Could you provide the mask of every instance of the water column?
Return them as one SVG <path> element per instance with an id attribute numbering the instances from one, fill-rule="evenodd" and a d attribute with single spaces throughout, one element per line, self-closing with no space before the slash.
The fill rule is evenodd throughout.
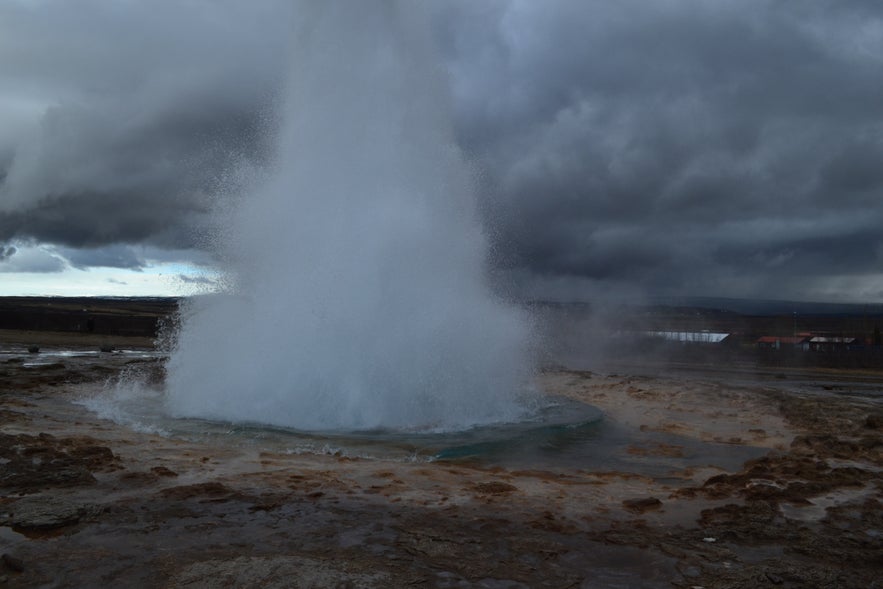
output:
<path id="1" fill-rule="evenodd" d="M 267 179 L 242 196 L 216 237 L 220 257 L 228 261 L 229 292 L 194 302 L 184 314 L 176 348 L 169 362 L 167 401 L 173 415 L 273 424 L 311 430 L 391 428 L 417 430 L 460 429 L 478 424 L 518 419 L 524 411 L 523 396 L 530 370 L 529 323 L 522 311 L 497 299 L 486 280 L 488 244 L 477 215 L 474 187 L 453 135 L 450 100 L 444 69 L 432 45 L 428 20 L 419 3 L 386 1 L 300 3 L 291 60 L 290 79 L 280 119 L 276 156 Z"/>

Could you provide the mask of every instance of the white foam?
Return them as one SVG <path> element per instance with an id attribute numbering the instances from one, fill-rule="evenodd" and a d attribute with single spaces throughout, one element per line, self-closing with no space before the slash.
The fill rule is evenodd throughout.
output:
<path id="1" fill-rule="evenodd" d="M 108 382 L 102 390 L 82 398 L 77 402 L 94 413 L 101 419 L 108 420 L 140 433 L 169 436 L 170 432 L 160 425 L 164 408 L 164 392 L 149 386 L 128 374 L 128 377 Z"/>

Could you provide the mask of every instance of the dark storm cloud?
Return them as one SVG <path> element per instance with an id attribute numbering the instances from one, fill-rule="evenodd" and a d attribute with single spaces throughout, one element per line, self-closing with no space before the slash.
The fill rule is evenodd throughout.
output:
<path id="1" fill-rule="evenodd" d="M 28 244 L 19 247 L 0 245 L 0 274 L 17 272 L 40 273 L 56 273 L 61 272 L 67 268 L 66 262 L 49 249 Z"/>
<path id="2" fill-rule="evenodd" d="M 442 44 L 453 67 L 461 142 L 486 165 L 486 184 L 496 195 L 485 213 L 497 226 L 498 247 L 513 270 L 547 280 L 550 276 L 640 284 L 651 291 L 807 297 L 823 275 L 879 273 L 883 240 L 883 61 L 883 6 L 869 2 L 626 2 L 499 3 L 483 9 L 465 5 L 446 17 Z"/>
<path id="3" fill-rule="evenodd" d="M 451 75 L 459 143 L 480 168 L 481 202 L 500 269 L 570 297 L 611 285 L 639 286 L 655 293 L 753 295 L 805 298 L 824 291 L 826 277 L 880 274 L 883 245 L 883 4 L 869 0 L 764 0 L 482 1 L 431 3 L 438 42 Z M 0 180 L 0 242 L 18 238 L 92 249 L 117 243 L 147 243 L 175 249 L 201 245 L 193 230 L 205 225 L 212 197 L 244 167 L 262 163 L 270 141 L 273 101 L 284 77 L 290 20 L 286 2 L 241 3 L 227 0 L 7 3 L 0 7 Z"/>
<path id="4" fill-rule="evenodd" d="M 87 269 L 93 267 L 123 268 L 140 272 L 146 265 L 145 259 L 128 246 L 117 244 L 98 248 L 81 249 L 71 248 L 62 248 L 60 252 L 74 268 Z"/>
<path id="5" fill-rule="evenodd" d="M 284 74 L 286 12 L 280 3 L 248 8 L 233 1 L 147 2 L 9 2 L 0 6 L 0 122 L 6 130 L 0 137 L 0 240 L 28 238 L 79 247 L 147 241 L 168 246 L 194 246 L 193 229 L 203 223 L 213 195 L 235 179 L 236 168 L 264 157 L 266 149 L 266 117 Z"/>

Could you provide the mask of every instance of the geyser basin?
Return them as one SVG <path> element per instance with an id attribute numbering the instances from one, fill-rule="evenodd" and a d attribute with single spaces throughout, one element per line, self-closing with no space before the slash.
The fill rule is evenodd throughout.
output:
<path id="1" fill-rule="evenodd" d="M 259 423 L 221 421 L 195 418 L 176 418 L 167 414 L 164 407 L 164 392 L 127 381 L 83 401 L 84 405 L 101 417 L 142 432 L 153 433 L 216 445 L 233 444 L 242 447 L 253 446 L 264 452 L 338 454 L 353 457 L 406 461 L 419 460 L 468 460 L 512 462 L 516 455 L 520 455 L 519 463 L 531 453 L 547 453 L 548 467 L 560 462 L 557 457 L 565 456 L 569 445 L 596 438 L 603 416 L 597 408 L 563 397 L 537 397 L 532 412 L 520 421 L 490 424 L 452 431 L 422 431 L 387 428 L 353 431 L 345 430 L 305 431 L 284 427 L 274 427 Z"/>
<path id="2" fill-rule="evenodd" d="M 239 422 L 255 422 L 305 430 L 366 429 L 442 430 L 465 429 L 481 424 L 517 421 L 525 417 L 525 382 L 531 370 L 529 321 L 522 311 L 494 297 L 486 279 L 488 246 L 477 213 L 472 181 L 454 141 L 446 83 L 421 3 L 397 1 L 328 2 L 301 2 L 287 98 L 282 110 L 276 157 L 268 178 L 221 215 L 217 237 L 220 258 L 228 261 L 230 292 L 194 301 L 183 315 L 177 345 L 168 364 L 168 409 L 173 415 Z"/>
<path id="3" fill-rule="evenodd" d="M 598 424 L 602 419 L 602 413 L 596 408 L 564 397 L 547 397 L 520 421 L 482 425 L 463 430 L 424 432 L 383 429 L 355 432 L 338 431 L 332 432 L 291 432 L 298 435 L 340 444 L 345 447 L 372 445 L 395 447 L 407 450 L 411 456 L 435 459 L 463 459 L 484 457 L 495 453 L 495 449 L 508 447 L 519 444 L 542 445 L 549 440 L 562 439 L 570 432 Z"/>
<path id="4" fill-rule="evenodd" d="M 253 423 L 234 423 L 193 418 L 173 418 L 164 411 L 164 391 L 138 386 L 130 381 L 85 400 L 83 404 L 99 416 L 136 430 L 222 447 L 226 445 L 282 454 L 328 454 L 386 461 L 464 461 L 478 465 L 549 470 L 618 471 L 665 478 L 686 468 L 712 465 L 735 470 L 746 460 L 766 453 L 763 448 L 711 443 L 671 434 L 626 427 L 606 420 L 599 409 L 581 402 L 561 397 L 539 397 L 532 416 L 518 422 L 489 424 L 464 430 L 432 433 L 384 429 L 369 431 L 302 431 Z M 672 455 L 641 454 L 634 448 L 657 447 L 664 444 L 681 449 Z"/>

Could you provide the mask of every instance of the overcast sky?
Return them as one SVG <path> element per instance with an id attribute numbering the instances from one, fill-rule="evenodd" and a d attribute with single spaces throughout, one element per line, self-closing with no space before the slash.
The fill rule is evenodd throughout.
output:
<path id="1" fill-rule="evenodd" d="M 883 302 L 883 4 L 878 0 L 524 0 L 431 2 L 433 33 L 450 74 L 458 142 L 480 178 L 479 204 L 494 245 L 494 267 L 522 296 L 571 300 L 629 293 Z M 0 293 L 72 291 L 84 279 L 92 294 L 158 294 L 150 279 L 162 274 L 165 292 L 183 292 L 212 278 L 206 235 L 212 202 L 236 190 L 244 169 L 258 172 L 272 154 L 272 126 L 286 72 L 288 40 L 298 15 L 282 0 L 247 3 L 236 0 L 0 0 Z"/>

